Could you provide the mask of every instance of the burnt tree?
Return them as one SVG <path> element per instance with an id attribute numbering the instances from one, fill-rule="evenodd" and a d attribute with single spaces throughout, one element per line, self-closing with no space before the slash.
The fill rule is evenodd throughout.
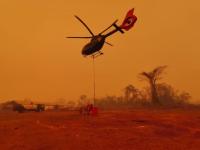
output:
<path id="1" fill-rule="evenodd" d="M 152 103 L 157 104 L 159 104 L 159 98 L 157 92 L 157 81 L 163 78 L 160 76 L 164 73 L 163 72 L 167 66 L 160 66 L 156 68 L 149 72 L 141 72 L 139 75 L 140 78 L 149 82 L 150 86 L 151 93 L 151 97 Z"/>

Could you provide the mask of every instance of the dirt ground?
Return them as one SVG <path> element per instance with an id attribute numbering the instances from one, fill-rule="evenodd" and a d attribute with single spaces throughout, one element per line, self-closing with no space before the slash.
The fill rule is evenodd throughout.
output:
<path id="1" fill-rule="evenodd" d="M 0 149 L 3 150 L 200 150 L 200 110 L 152 110 L 136 109 L 138 110 L 114 111 L 102 111 L 96 116 L 82 116 L 77 112 L 73 111 L 69 112 L 41 112 L 43 113 L 30 112 L 21 114 L 13 112 L 0 112 Z"/>

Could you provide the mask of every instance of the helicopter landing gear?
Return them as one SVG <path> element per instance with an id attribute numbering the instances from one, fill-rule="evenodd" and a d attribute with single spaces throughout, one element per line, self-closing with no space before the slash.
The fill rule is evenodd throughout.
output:
<path id="1" fill-rule="evenodd" d="M 92 58 L 97 58 L 99 56 L 103 55 L 104 53 L 100 51 L 97 52 L 92 55 Z"/>
<path id="2" fill-rule="evenodd" d="M 99 52 L 101 56 L 102 55 L 105 54 L 103 52 Z"/>

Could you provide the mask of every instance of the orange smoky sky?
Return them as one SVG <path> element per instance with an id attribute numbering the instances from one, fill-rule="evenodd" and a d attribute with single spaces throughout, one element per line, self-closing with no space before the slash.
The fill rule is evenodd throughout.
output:
<path id="1" fill-rule="evenodd" d="M 168 65 L 167 72 L 162 81 L 170 84 L 178 89 L 190 92 L 195 102 L 199 99 L 200 78 L 200 18 L 199 0 L 169 0 L 165 1 L 155 0 L 127 0 L 123 1 L 105 0 L 98 1 L 90 0 L 30 0 L 1 0 L 0 3 L 0 63 L 0 101 L 11 99 L 19 99 L 30 98 L 34 100 L 48 101 L 51 102 L 59 98 L 64 98 L 68 100 L 76 100 L 81 94 L 85 94 L 92 98 L 93 79 L 92 70 L 92 59 L 85 58 L 80 54 L 82 47 L 89 41 L 86 39 L 65 39 L 64 36 L 89 36 L 88 31 L 73 16 L 77 15 L 85 21 L 95 34 L 100 32 L 112 23 L 115 19 L 119 19 L 119 24 L 122 22 L 128 10 L 134 7 L 138 20 L 134 28 L 124 34 L 117 33 L 106 40 L 114 45 L 114 48 L 106 45 L 103 47 L 104 55 L 96 59 L 96 76 L 97 96 L 100 97 L 107 95 L 118 95 L 122 94 L 122 90 L 126 85 L 131 84 L 139 88 L 147 86 L 147 84 L 138 80 L 137 75 L 142 71 L 147 71 L 161 65 Z"/>

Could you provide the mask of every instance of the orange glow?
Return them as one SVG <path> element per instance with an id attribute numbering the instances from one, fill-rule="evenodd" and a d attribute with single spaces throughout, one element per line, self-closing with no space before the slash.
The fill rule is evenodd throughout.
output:
<path id="1" fill-rule="evenodd" d="M 37 0 L 1 0 L 0 5 L 0 16 L 1 20 L 0 27 L 1 34 L 0 55 L 0 100 L 32 98 L 33 100 L 52 101 L 62 97 L 71 100 L 76 100 L 81 94 L 85 94 L 92 98 L 92 59 L 81 57 L 81 48 L 89 41 L 86 39 L 65 39 L 64 36 L 88 36 L 89 34 L 85 29 L 73 16 L 77 15 L 85 21 L 95 34 L 100 32 L 112 23 L 115 19 L 119 19 L 119 25 L 123 20 L 125 15 L 128 10 L 134 7 L 138 20 L 133 29 L 124 34 L 118 33 L 107 39 L 115 47 L 104 45 L 104 55 L 96 59 L 96 73 L 97 97 L 114 94 L 118 95 L 122 94 L 122 89 L 130 83 L 141 88 L 147 84 L 138 80 L 137 74 L 143 71 L 147 71 L 161 65 L 168 65 L 167 73 L 163 81 L 167 82 L 178 89 L 189 91 L 195 100 L 199 98 L 200 77 L 200 46 L 199 42 L 200 36 L 200 19 L 199 21 L 200 11 L 199 7 L 200 3 L 198 0 L 189 1 L 174 0 L 163 1 L 155 0 L 151 1 L 147 0 L 138 1 L 134 0 L 118 1 L 111 1 L 77 0 L 73 1 L 59 0 L 56 1 L 46 0 L 41 1 Z"/>

